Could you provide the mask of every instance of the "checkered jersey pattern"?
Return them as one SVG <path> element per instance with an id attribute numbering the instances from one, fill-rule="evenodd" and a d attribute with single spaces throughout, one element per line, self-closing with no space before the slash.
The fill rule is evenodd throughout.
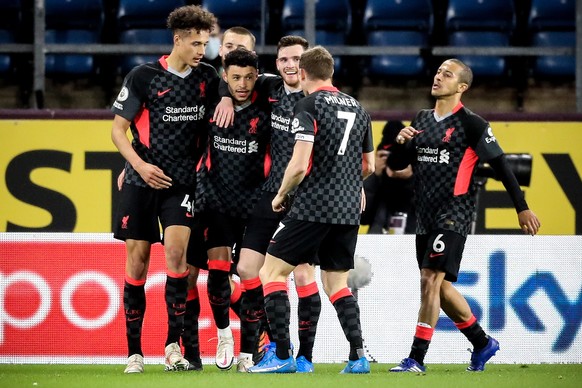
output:
<path id="1" fill-rule="evenodd" d="M 204 192 L 205 207 L 235 217 L 248 218 L 252 209 L 260 196 L 262 186 L 265 180 L 265 165 L 269 140 L 271 131 L 268 106 L 255 100 L 252 104 L 239 111 L 235 111 L 234 125 L 227 128 L 220 128 L 209 122 L 209 154 L 206 163 L 208 170 Z"/>
<path id="2" fill-rule="evenodd" d="M 296 103 L 304 96 L 303 92 L 288 93 L 282 84 L 270 94 L 269 101 L 271 104 L 271 125 L 272 129 L 271 144 L 271 167 L 269 175 L 263 187 L 263 190 L 276 193 L 280 186 L 288 163 L 292 155 L 295 139 L 295 135 L 291 132 L 290 127 L 293 116 L 293 110 Z"/>
<path id="3" fill-rule="evenodd" d="M 362 153 L 373 152 L 373 145 L 370 116 L 355 99 L 332 87 L 317 90 L 296 103 L 291 131 L 300 139 L 307 141 L 312 137 L 314 142 L 310 170 L 298 188 L 289 215 L 295 219 L 313 222 L 348 225 L 358 225 L 360 220 L 360 203 L 362 183 Z"/>
<path id="4" fill-rule="evenodd" d="M 417 212 L 417 234 L 427 234 L 437 229 L 449 230 L 466 236 L 469 232 L 476 201 L 477 188 L 475 183 L 474 174 L 475 169 L 480 160 L 486 161 L 496 157 L 503 153 L 493 134 L 489 123 L 460 104 L 453 113 L 440 121 L 435 118 L 434 110 L 421 110 L 410 125 L 422 132 L 413 139 L 411 146 L 417 148 L 413 169 L 415 177 L 415 189 Z"/>
<path id="5" fill-rule="evenodd" d="M 203 118 L 213 94 L 212 90 L 218 87 L 218 77 L 214 68 L 202 63 L 183 78 L 169 71 L 164 56 L 159 61 L 138 66 L 126 76 L 121 90 L 112 108 L 112 112 L 132 122 L 130 127 L 133 138 L 132 145 L 142 159 L 161 168 L 165 174 L 171 177 L 175 184 L 190 185 L 195 184 L 195 168 L 202 151 L 200 141 L 206 136 Z M 147 186 L 136 171 L 126 162 L 125 182 L 143 187 Z"/>

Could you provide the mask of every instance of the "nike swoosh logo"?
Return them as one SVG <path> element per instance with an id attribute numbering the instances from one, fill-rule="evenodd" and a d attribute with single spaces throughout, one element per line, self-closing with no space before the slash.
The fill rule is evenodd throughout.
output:
<path id="1" fill-rule="evenodd" d="M 157 96 L 160 97 L 171 91 L 172 90 L 171 88 L 163 91 L 159 91 L 157 92 Z"/>
<path id="2" fill-rule="evenodd" d="M 279 101 L 278 99 L 274 99 L 270 97 L 268 99 L 269 104 L 270 103 L 278 102 Z"/>
<path id="3" fill-rule="evenodd" d="M 209 123 L 214 123 L 215 121 L 215 120 L 211 118 L 210 120 L 209 118 Z"/>
<path id="4" fill-rule="evenodd" d="M 127 318 L 127 321 L 130 322 L 136 321 L 140 319 L 141 319 L 141 317 L 138 317 L 134 318 Z"/>
<path id="5" fill-rule="evenodd" d="M 186 217 L 189 218 L 195 217 L 189 213 L 186 213 Z"/>
<path id="6" fill-rule="evenodd" d="M 270 368 L 268 368 L 261 369 L 261 371 L 266 372 L 272 371 L 276 371 L 281 369 L 289 365 L 290 363 L 291 362 L 287 362 Z"/>
<path id="7" fill-rule="evenodd" d="M 443 253 L 431 253 L 430 255 L 429 253 L 429 258 L 434 258 L 439 256 L 443 256 L 445 254 Z"/>

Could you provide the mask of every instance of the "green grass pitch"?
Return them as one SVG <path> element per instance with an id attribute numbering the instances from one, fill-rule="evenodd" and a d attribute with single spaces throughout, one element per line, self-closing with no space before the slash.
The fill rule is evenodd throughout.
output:
<path id="1" fill-rule="evenodd" d="M 582 364 L 546 364 L 524 365 L 488 364 L 485 372 L 472 373 L 463 371 L 467 365 L 455 364 L 429 364 L 425 374 L 405 373 L 388 373 L 388 368 L 394 365 L 372 364 L 372 373 L 365 375 L 339 375 L 344 364 L 316 364 L 314 374 L 273 374 L 257 375 L 237 373 L 234 369 L 226 372 L 219 371 L 214 365 L 205 365 L 203 372 L 163 372 L 163 365 L 146 365 L 145 374 L 123 375 L 124 366 L 120 365 L 0 364 L 0 387 L 58 388 L 77 387 L 81 388 L 102 387 L 110 388 L 123 387 L 166 387 L 177 388 L 181 387 L 242 388 L 250 387 L 297 388 L 301 387 L 320 388 L 409 387 L 435 388 L 440 387 L 498 387 L 542 387 L 546 388 L 561 387 L 582 387 Z"/>

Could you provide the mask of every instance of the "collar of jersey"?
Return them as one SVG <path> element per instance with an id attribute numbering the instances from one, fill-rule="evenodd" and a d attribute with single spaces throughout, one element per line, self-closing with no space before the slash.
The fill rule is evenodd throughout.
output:
<path id="1" fill-rule="evenodd" d="M 332 86 L 324 86 L 314 90 L 317 91 L 324 91 L 335 92 L 339 92 L 339 91 L 336 87 Z"/>

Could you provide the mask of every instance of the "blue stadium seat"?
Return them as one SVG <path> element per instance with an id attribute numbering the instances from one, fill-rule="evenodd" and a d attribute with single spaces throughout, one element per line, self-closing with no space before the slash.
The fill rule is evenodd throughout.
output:
<path id="1" fill-rule="evenodd" d="M 419 55 L 377 55 L 371 57 L 368 69 L 369 75 L 374 76 L 386 77 L 399 75 L 404 76 L 416 76 L 424 74 L 426 66 L 424 58 Z M 429 42 L 426 34 L 419 31 L 397 31 L 379 30 L 368 33 L 368 46 L 426 46 Z"/>
<path id="2" fill-rule="evenodd" d="M 310 45 L 319 44 L 325 46 L 335 46 L 346 45 L 352 24 L 352 17 L 351 8 L 349 0 L 318 0 L 316 3 L 315 38 L 316 42 L 309 42 Z M 304 29 L 305 13 L 304 0 L 284 0 L 281 17 L 281 24 L 284 35 L 294 35 L 305 36 Z M 343 59 L 339 56 L 334 56 L 334 71 L 336 75 L 341 75 L 343 70 L 342 65 Z"/>
<path id="3" fill-rule="evenodd" d="M 202 0 L 201 6 L 211 12 L 217 17 L 220 26 L 223 31 L 231 27 L 237 26 L 241 26 L 246 28 L 252 32 L 258 40 L 260 36 L 262 22 L 261 5 L 261 1 L 251 0 Z"/>
<path id="4" fill-rule="evenodd" d="M 363 24 L 365 29 L 370 30 L 386 29 L 393 30 L 407 30 L 432 31 L 434 19 L 431 0 L 368 0 L 365 7 Z"/>
<path id="5" fill-rule="evenodd" d="M 345 44 L 345 39 L 349 35 L 352 24 L 352 19 L 351 8 L 349 0 L 319 0 L 316 4 L 316 15 L 315 26 L 316 32 L 321 31 L 334 32 L 344 37 L 342 44 Z M 305 15 L 304 0 L 284 0 L 281 19 L 282 27 L 284 34 L 289 34 L 291 31 L 304 30 L 304 21 Z M 324 42 L 310 42 L 310 44 L 319 44 Z"/>
<path id="6" fill-rule="evenodd" d="M 369 46 L 428 46 L 433 28 L 434 18 L 431 0 L 409 0 L 405 1 L 395 0 L 368 0 L 364 10 L 363 27 L 366 37 L 366 41 Z M 368 67 L 368 75 L 385 77 L 392 76 L 417 76 L 426 73 L 426 66 L 424 58 L 419 55 L 383 55 L 370 56 Z"/>
<path id="7" fill-rule="evenodd" d="M 165 44 L 169 45 L 173 42 L 171 33 L 167 28 L 167 17 L 174 9 L 185 5 L 185 0 L 119 0 L 119 5 L 117 13 L 117 25 L 119 33 L 119 43 L 128 44 Z M 134 67 L 141 64 L 154 61 L 158 59 L 161 55 L 134 54 L 119 57 L 119 71 L 123 77 Z"/>
<path id="8" fill-rule="evenodd" d="M 123 30 L 149 28 L 157 28 L 161 29 L 166 28 L 166 24 L 167 18 L 170 12 L 177 8 L 185 5 L 185 0 L 119 0 L 119 5 L 117 13 L 117 21 L 119 30 Z"/>
<path id="9" fill-rule="evenodd" d="M 505 47 L 509 46 L 509 38 L 507 34 L 497 31 L 455 31 L 450 34 L 448 44 L 451 46 L 476 46 Z M 489 56 L 467 55 L 468 56 L 459 55 L 458 58 L 468 65 L 472 70 L 475 75 L 489 77 L 496 77 L 506 75 L 507 67 L 506 59 L 502 56 Z"/>
<path id="10" fill-rule="evenodd" d="M 532 72 L 534 76 L 550 77 L 567 77 L 571 78 L 575 76 L 576 64 L 575 56 L 537 56 L 533 64 Z M 531 46 L 536 47 L 575 47 L 576 41 L 575 32 L 567 31 L 543 31 L 533 34 Z"/>
<path id="11" fill-rule="evenodd" d="M 576 33 L 576 0 L 532 0 L 528 21 L 528 26 L 530 37 L 530 43 L 532 47 L 575 47 L 576 41 L 575 37 Z M 535 58 L 531 69 L 534 76 L 549 77 L 574 77 L 576 64 L 574 55 L 570 56 L 540 56 Z"/>
<path id="12" fill-rule="evenodd" d="M 570 30 L 575 29 L 576 4 L 576 0 L 531 0 L 531 6 L 528 20 L 529 29 L 538 31 L 543 30 Z"/>
<path id="13" fill-rule="evenodd" d="M 516 17 L 513 0 L 449 0 L 445 21 L 445 27 L 448 37 L 448 45 L 453 46 L 481 46 L 486 47 L 503 46 L 509 46 L 515 29 Z M 467 55 L 458 57 L 469 65 L 476 76 L 495 77 L 507 75 L 507 60 L 502 56 Z"/>
<path id="14" fill-rule="evenodd" d="M 446 29 L 450 31 L 463 30 L 496 30 L 508 32 L 514 30 L 516 17 L 513 0 L 449 0 L 446 14 L 445 25 Z"/>
<path id="15" fill-rule="evenodd" d="M 166 29 L 130 29 L 120 33 L 119 39 L 120 43 L 127 44 L 171 44 L 172 40 L 172 35 L 170 30 Z M 135 54 L 128 56 L 122 56 L 120 63 L 120 74 L 125 75 L 134 67 L 147 62 L 154 62 L 159 59 L 161 55 Z"/>
<path id="16" fill-rule="evenodd" d="M 341 32 L 337 32 L 321 30 L 317 30 L 316 33 L 316 41 L 325 47 L 330 46 L 337 46 L 345 44 L 345 38 Z M 337 76 L 342 70 L 342 58 L 339 56 L 334 56 L 334 72 Z M 304 30 L 291 30 L 286 33 L 290 35 L 305 36 Z"/>
<path id="17" fill-rule="evenodd" d="M 46 55 L 45 62 L 45 70 L 47 74 L 88 75 L 93 73 L 95 69 L 95 61 L 93 55 L 75 54 L 58 55 L 54 54 Z M 94 31 L 86 30 L 76 30 L 71 29 L 67 30 L 46 30 L 45 42 L 49 44 L 53 43 L 58 44 L 91 44 L 99 42 L 99 34 Z"/>
<path id="18" fill-rule="evenodd" d="M 67 44 L 98 43 L 100 39 L 104 15 L 102 0 L 46 0 L 45 4 L 46 20 L 46 32 L 45 43 Z M 94 59 L 92 55 L 68 54 L 48 54 L 46 58 L 46 74 L 66 74 L 87 75 L 95 72 Z"/>
<path id="19" fill-rule="evenodd" d="M 0 44 L 10 44 L 17 43 L 16 38 L 21 19 L 21 5 L 19 0 L 16 0 L 8 2 L 2 2 L 0 5 Z M 10 54 L 0 54 L 0 73 L 6 73 L 13 69 L 13 61 Z"/>

